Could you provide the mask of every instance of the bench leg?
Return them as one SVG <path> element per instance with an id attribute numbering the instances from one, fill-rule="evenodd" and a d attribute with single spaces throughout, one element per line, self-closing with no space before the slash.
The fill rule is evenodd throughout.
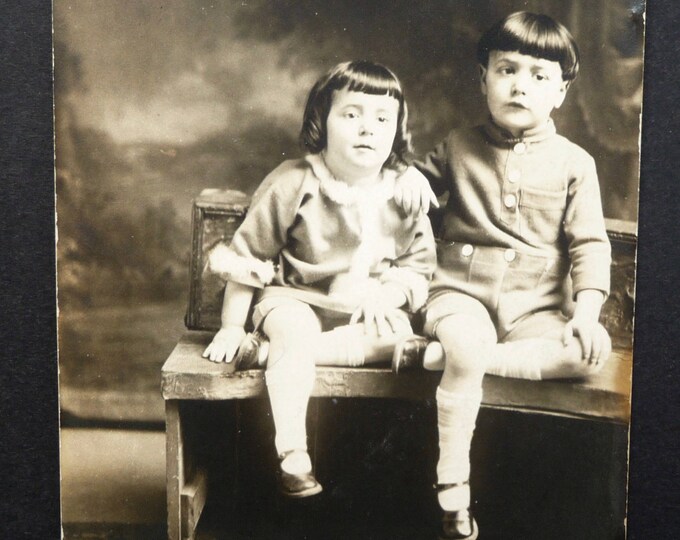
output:
<path id="1" fill-rule="evenodd" d="M 202 454 L 197 446 L 197 437 L 201 441 L 209 431 L 207 428 L 200 429 L 201 423 L 213 418 L 213 414 L 206 414 L 202 407 L 190 401 L 174 400 L 166 400 L 166 470 L 168 529 L 168 539 L 173 540 L 194 540 L 197 526 L 207 500 L 208 490 L 208 471 L 204 462 L 206 456 Z"/>
<path id="2" fill-rule="evenodd" d="M 184 487 L 184 468 L 183 441 L 181 420 L 178 400 L 166 400 L 165 404 L 166 420 L 166 476 L 168 540 L 182 540 L 181 494 Z"/>

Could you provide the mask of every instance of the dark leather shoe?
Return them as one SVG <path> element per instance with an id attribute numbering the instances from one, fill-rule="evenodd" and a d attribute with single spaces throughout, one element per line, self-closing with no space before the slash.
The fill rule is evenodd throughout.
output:
<path id="1" fill-rule="evenodd" d="M 291 474 L 279 469 L 278 481 L 279 479 L 279 490 L 282 495 L 292 498 L 302 498 L 316 495 L 322 491 L 322 487 L 311 472 L 302 474 Z"/>
<path id="2" fill-rule="evenodd" d="M 423 356 L 426 348 L 429 341 L 423 337 L 415 335 L 406 338 L 397 344 L 395 347 L 392 360 L 392 370 L 395 374 L 406 369 L 412 369 L 422 367 L 423 363 Z"/>
<path id="3" fill-rule="evenodd" d="M 234 359 L 234 369 L 238 371 L 243 371 L 253 369 L 259 369 L 262 367 L 259 363 L 260 348 L 266 339 L 265 335 L 257 330 L 251 333 L 248 333 L 242 342 Z"/>
<path id="4" fill-rule="evenodd" d="M 440 528 L 438 536 L 439 540 L 477 540 L 479 532 L 476 521 L 468 509 L 453 512 L 451 511 L 443 511 Z"/>

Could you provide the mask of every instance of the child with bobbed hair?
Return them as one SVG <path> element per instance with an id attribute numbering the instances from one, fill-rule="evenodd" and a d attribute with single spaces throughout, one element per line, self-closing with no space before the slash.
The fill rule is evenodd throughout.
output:
<path id="1" fill-rule="evenodd" d="M 266 364 L 265 378 L 276 432 L 275 445 L 280 461 L 278 479 L 281 493 L 290 497 L 305 497 L 319 493 L 322 487 L 313 475 L 305 428 L 307 406 L 315 377 L 315 365 L 358 366 L 391 360 L 395 371 L 413 364 L 420 356 L 426 341 L 413 335 L 409 319 L 427 300 L 428 284 L 436 264 L 434 239 L 427 215 L 409 215 L 394 200 L 396 176 L 409 170 L 410 137 L 407 127 L 407 108 L 400 82 L 390 70 L 376 62 L 358 61 L 338 64 L 315 83 L 308 96 L 300 137 L 301 145 L 307 154 L 304 158 L 286 161 L 268 175 L 254 194 L 249 211 L 230 243 L 214 250 L 210 258 L 211 268 L 227 279 L 220 328 L 203 355 L 214 362 L 235 360 L 238 370 Z M 246 336 L 244 329 L 255 296 L 252 323 L 257 331 Z"/>
<path id="2" fill-rule="evenodd" d="M 417 166 L 438 196 L 449 193 L 437 239 L 437 265 L 424 311 L 424 332 L 438 340 L 429 345 L 425 354 L 425 367 L 444 370 L 437 394 L 440 455 L 437 470 L 439 504 L 443 511 L 439 537 L 445 540 L 478 538 L 478 527 L 470 511 L 470 445 L 482 396 L 483 374 L 530 379 L 586 377 L 599 371 L 611 352 L 611 339 L 598 320 L 601 307 L 609 292 L 611 259 L 594 159 L 584 150 L 557 133 L 550 113 L 561 106 L 579 68 L 578 47 L 567 29 L 547 15 L 516 11 L 498 22 L 481 37 L 477 49 L 482 91 L 490 114 L 486 123 L 470 128 L 455 129 Z M 418 200 L 401 204 L 418 207 Z M 572 287 L 565 287 L 570 276 Z"/>

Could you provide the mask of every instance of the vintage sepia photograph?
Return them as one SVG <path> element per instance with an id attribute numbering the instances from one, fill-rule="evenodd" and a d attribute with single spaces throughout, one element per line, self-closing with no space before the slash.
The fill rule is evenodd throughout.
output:
<path id="1" fill-rule="evenodd" d="M 101 2 L 54 0 L 53 13 L 61 500 L 63 537 L 67 540 L 458 539 L 614 540 L 625 539 L 632 375 L 645 12 L 644 0 L 296 0 L 162 0 Z"/>

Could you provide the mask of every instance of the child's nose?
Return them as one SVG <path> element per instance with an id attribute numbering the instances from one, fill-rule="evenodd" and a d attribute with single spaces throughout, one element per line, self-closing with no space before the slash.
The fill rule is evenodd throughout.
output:
<path id="1" fill-rule="evenodd" d="M 513 78 L 513 83 L 512 90 L 514 94 L 523 94 L 526 92 L 529 79 L 530 78 L 522 74 L 518 74 Z"/>
<path id="2" fill-rule="evenodd" d="M 374 126 L 372 125 L 370 121 L 364 120 L 363 120 L 360 125 L 360 129 L 359 130 L 360 134 L 364 135 L 368 135 L 373 134 L 374 130 Z"/>

